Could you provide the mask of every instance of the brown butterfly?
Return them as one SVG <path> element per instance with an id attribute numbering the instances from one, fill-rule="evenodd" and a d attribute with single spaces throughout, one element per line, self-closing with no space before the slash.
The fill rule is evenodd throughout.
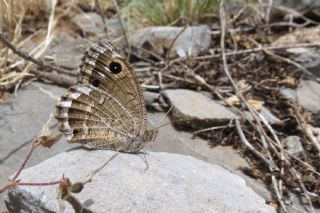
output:
<path id="1" fill-rule="evenodd" d="M 147 115 L 142 90 L 133 69 L 129 63 L 111 43 L 106 40 L 102 40 L 88 49 L 85 54 L 80 65 L 80 75 L 75 85 L 70 87 L 65 95 L 61 97 L 57 107 L 56 117 L 59 123 L 59 130 L 63 132 L 68 141 L 72 143 L 79 143 L 89 148 L 96 149 L 108 149 L 126 152 L 136 152 L 143 148 L 147 142 L 152 140 L 156 134 L 156 130 L 147 130 Z"/>

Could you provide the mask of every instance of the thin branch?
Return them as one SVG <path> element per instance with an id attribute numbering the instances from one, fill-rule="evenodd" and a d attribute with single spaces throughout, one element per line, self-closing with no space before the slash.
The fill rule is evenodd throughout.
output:
<path id="1" fill-rule="evenodd" d="M 261 141 L 264 148 L 267 153 L 269 160 L 268 160 L 259 152 L 255 151 L 255 154 L 261 158 L 265 162 L 269 165 L 269 169 L 271 173 L 273 173 L 274 169 L 278 169 L 274 162 L 265 139 L 266 134 L 261 123 L 256 111 L 251 107 L 242 94 L 239 89 L 237 85 L 233 79 L 230 73 L 225 51 L 226 20 L 226 16 L 224 8 L 224 1 L 222 0 L 220 4 L 220 8 L 219 12 L 220 14 L 221 36 L 220 42 L 222 62 L 223 62 L 223 70 L 231 83 L 234 89 L 236 94 L 252 115 L 256 121 L 258 125 L 257 124 L 258 131 L 260 135 Z M 278 185 L 275 178 L 273 174 L 272 179 L 274 189 L 278 200 L 280 204 L 283 211 L 287 212 L 286 206 L 283 201 L 283 197 L 281 191 L 281 187 L 282 185 L 280 181 Z M 239 134 L 245 144 L 253 150 L 255 150 L 251 144 L 246 141 L 243 133 L 240 127 L 240 123 L 235 118 L 235 123 Z"/>
<path id="2" fill-rule="evenodd" d="M 243 132 L 242 128 L 238 119 L 235 119 L 234 122 L 235 122 L 235 126 L 237 130 L 237 131 L 242 143 L 251 151 L 258 157 L 272 170 L 272 169 L 277 167 L 276 166 L 273 162 L 270 161 L 266 158 L 256 149 L 250 143 L 245 136 L 244 132 Z"/>
<path id="3" fill-rule="evenodd" d="M 107 27 L 104 16 L 103 17 L 103 13 L 100 2 L 99 0 L 95 0 L 96 6 L 99 14 L 102 20 L 104 27 L 103 26 L 104 30 L 105 33 L 107 39 L 108 38 L 107 29 Z"/>
<path id="4" fill-rule="evenodd" d="M 301 70 L 306 74 L 314 78 L 318 81 L 320 81 L 320 79 L 316 77 L 309 71 L 301 65 L 298 63 L 288 58 L 283 57 L 274 53 L 273 52 L 262 47 L 258 42 L 253 39 L 249 39 L 254 43 L 260 48 L 267 54 L 274 58 L 279 60 L 284 61 L 287 63 L 291 64 L 295 66 Z"/>
<path id="5" fill-rule="evenodd" d="M 166 60 L 165 64 L 168 65 L 169 65 L 169 60 L 172 49 L 174 45 L 174 44 L 179 37 L 188 27 L 186 25 L 175 37 L 172 41 L 170 45 L 169 49 L 166 56 Z"/>
<path id="6" fill-rule="evenodd" d="M 59 67 L 52 65 L 49 64 L 41 60 L 36 59 L 23 51 L 18 49 L 5 37 L 4 33 L 0 32 L 0 41 L 10 49 L 16 54 L 28 61 L 30 61 L 39 66 L 50 70 L 56 70 L 57 72 L 70 75 L 70 71 L 65 70 Z"/>
<path id="7" fill-rule="evenodd" d="M 121 17 L 120 10 L 118 4 L 116 0 L 112 0 L 113 3 L 116 9 L 117 13 L 120 23 L 123 33 L 126 43 L 126 44 L 128 48 L 128 50 L 130 50 L 130 46 L 126 31 L 124 25 L 123 21 Z"/>
<path id="8" fill-rule="evenodd" d="M 320 43 L 318 42 L 314 42 L 316 43 L 303 43 L 290 45 L 276 46 L 269 46 L 263 47 L 263 46 L 256 48 L 242 50 L 227 52 L 224 53 L 226 57 L 227 56 L 232 56 L 237 55 L 248 54 L 262 51 L 269 50 L 281 50 L 293 48 L 303 48 L 320 47 Z M 218 54 L 215 54 L 203 56 L 191 57 L 190 60 L 202 60 L 207 59 L 218 58 L 222 56 L 222 53 Z"/>

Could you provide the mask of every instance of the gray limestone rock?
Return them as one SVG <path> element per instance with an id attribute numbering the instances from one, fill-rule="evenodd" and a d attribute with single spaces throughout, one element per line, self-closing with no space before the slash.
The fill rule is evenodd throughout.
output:
<path id="1" fill-rule="evenodd" d="M 271 125 L 276 124 L 280 124 L 281 122 L 281 120 L 274 115 L 269 109 L 263 106 L 259 112 Z M 253 117 L 249 111 L 245 111 L 244 114 L 245 118 L 250 120 L 254 120 Z"/>
<path id="2" fill-rule="evenodd" d="M 84 34 L 89 35 L 98 35 L 104 33 L 103 26 L 103 22 L 100 16 L 96 13 L 90 12 L 92 13 L 80 13 L 76 15 L 72 18 L 72 21 L 81 29 Z"/>
<path id="3" fill-rule="evenodd" d="M 282 140 L 284 147 L 287 151 L 290 154 L 296 156 L 304 151 L 304 149 L 301 143 L 301 138 L 297 136 L 288 136 L 288 137 Z"/>
<path id="4" fill-rule="evenodd" d="M 170 123 L 170 121 L 167 116 L 163 118 L 164 113 L 151 113 L 147 115 L 154 128 L 162 124 L 157 124 L 161 119 L 161 123 L 168 124 L 159 128 L 157 136 L 154 142 L 147 144 L 146 149 L 151 151 L 160 152 L 166 152 L 179 154 L 188 155 L 192 156 L 198 159 L 222 166 L 226 168 L 234 173 L 240 168 L 249 166 L 244 158 L 242 158 L 236 150 L 229 146 L 224 146 L 218 145 L 214 147 L 210 147 L 207 141 L 197 137 L 193 138 L 192 134 L 188 132 L 176 130 Z M 219 144 L 218 141 L 215 143 Z"/>
<path id="5" fill-rule="evenodd" d="M 301 106 L 305 109 L 313 113 L 318 113 L 320 110 L 320 84 L 314 81 L 310 80 L 301 80 L 300 84 L 296 90 L 294 90 L 287 88 L 281 88 L 280 93 L 289 99 L 291 99 L 298 102 L 300 106 Z"/>
<path id="6" fill-rule="evenodd" d="M 83 38 L 77 37 L 72 36 L 65 32 L 59 32 L 61 33 L 57 33 L 55 39 L 51 42 L 50 46 L 51 47 L 47 49 L 46 54 L 50 55 L 50 57 L 54 58 L 54 63 L 57 65 L 70 68 L 70 69 L 77 70 L 81 61 L 81 59 L 86 48 L 83 46 L 84 40 Z"/>
<path id="7" fill-rule="evenodd" d="M 179 56 L 179 57 L 194 56 L 198 55 L 202 51 L 207 50 L 210 46 L 211 40 L 211 36 L 209 27 L 205 25 L 198 26 L 192 26 L 185 29 L 182 27 L 162 26 L 160 27 L 150 27 L 142 29 L 134 33 L 129 39 L 130 43 L 134 46 L 141 48 L 142 47 L 150 50 L 158 54 L 163 56 L 166 50 L 170 49 L 172 45 L 172 48 L 170 53 L 170 57 L 174 57 Z"/>
<path id="8" fill-rule="evenodd" d="M 320 84 L 314 81 L 308 80 L 302 80 L 300 83 L 299 87 L 297 89 L 297 99 L 299 104 L 304 108 L 312 112 L 313 113 L 318 113 L 320 110 Z"/>
<path id="9" fill-rule="evenodd" d="M 162 93 L 166 100 L 173 106 L 172 111 L 173 121 L 179 126 L 188 126 L 194 128 L 202 128 L 220 124 L 227 123 L 231 119 L 237 117 L 234 113 L 222 105 L 219 104 L 213 100 L 206 96 L 200 93 L 194 91 L 183 89 L 177 89 L 175 90 L 166 90 Z"/>
<path id="10" fill-rule="evenodd" d="M 295 101 L 297 100 L 297 96 L 296 91 L 290 88 L 289 88 L 284 87 L 280 88 L 280 93 L 288 99 L 291 99 Z"/>
<path id="11" fill-rule="evenodd" d="M 88 208 L 97 212 L 262 212 L 275 212 L 274 208 L 265 204 L 264 200 L 247 187 L 244 180 L 217 165 L 210 164 L 192 157 L 175 154 L 149 152 L 146 156 L 150 167 L 145 171 L 146 165 L 141 156 L 130 154 L 120 154 L 96 175 L 91 183 L 87 184 L 81 193 L 74 195 Z M 74 181 L 84 180 L 89 173 L 104 161 L 112 156 L 115 152 L 104 150 L 91 151 L 80 149 L 62 153 L 36 166 L 23 171 L 21 177 L 22 181 L 40 182 L 60 179 L 62 174 Z M 32 212 L 40 210 L 44 212 L 57 212 L 59 208 L 59 202 L 57 198 L 57 186 L 35 187 L 20 186 L 10 190 L 6 198 L 6 203 L 10 212 Z M 69 204 L 64 203 L 64 212 L 73 212 Z M 24 210 L 20 209 L 23 205 Z"/>

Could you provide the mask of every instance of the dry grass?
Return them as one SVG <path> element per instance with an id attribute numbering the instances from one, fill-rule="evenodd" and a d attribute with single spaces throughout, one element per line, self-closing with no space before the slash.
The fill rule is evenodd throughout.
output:
<path id="1" fill-rule="evenodd" d="M 47 28 L 39 43 L 32 45 L 31 49 L 28 49 L 28 53 L 35 58 L 39 58 L 43 54 L 53 38 L 53 30 L 56 23 L 56 19 L 54 15 L 56 1 L 54 0 L 51 5 L 46 5 L 45 1 L 39 0 L 34 0 L 30 1 L 26 4 L 24 0 L 11 1 L 5 0 L 0 0 L 0 8 L 2 16 L 0 21 L 1 32 L 4 32 L 8 40 L 17 47 L 22 47 L 33 39 L 42 34 L 43 29 L 39 29 L 35 23 L 45 21 L 47 21 Z M 0 65 L 1 70 L 0 75 L 0 88 L 8 89 L 19 85 L 26 76 L 33 76 L 30 72 L 33 64 L 15 56 L 14 53 L 7 48 L 2 46 L 1 50 Z M 29 29 L 25 26 L 34 26 L 34 29 Z"/>

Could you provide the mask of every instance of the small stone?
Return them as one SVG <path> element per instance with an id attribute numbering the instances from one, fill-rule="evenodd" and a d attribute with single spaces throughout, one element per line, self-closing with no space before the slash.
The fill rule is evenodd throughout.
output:
<path id="1" fill-rule="evenodd" d="M 76 15 L 72 18 L 72 21 L 81 29 L 84 34 L 89 35 L 98 35 L 102 33 L 104 33 L 104 25 L 101 16 L 100 16 L 96 13 L 90 12 L 92 13 L 80 13 Z"/>
<path id="2" fill-rule="evenodd" d="M 222 105 L 218 104 L 217 102 L 202 94 L 191 90 L 182 89 L 178 89 L 174 90 L 164 90 L 163 95 L 172 107 L 172 112 L 173 120 L 177 126 L 186 126 L 199 129 L 216 125 L 226 124 L 232 119 L 236 117 L 234 113 Z"/>
<path id="3" fill-rule="evenodd" d="M 318 113 L 320 110 L 320 84 L 314 81 L 308 80 L 301 80 L 300 84 L 297 89 L 297 100 L 300 105 L 307 110 L 313 113 Z"/>
<path id="4" fill-rule="evenodd" d="M 158 93 L 146 91 L 143 92 L 144 95 L 144 99 L 146 106 L 153 106 L 158 100 L 160 94 Z"/>
<path id="5" fill-rule="evenodd" d="M 313 113 L 318 113 L 320 110 L 320 84 L 314 81 L 310 80 L 301 80 L 299 85 L 297 89 L 295 90 L 287 88 L 282 88 L 280 89 L 280 93 L 289 99 L 299 102 L 297 103 L 305 109 Z"/>
<path id="6" fill-rule="evenodd" d="M 303 147 L 301 143 L 301 138 L 297 136 L 289 136 L 282 140 L 282 142 L 284 147 L 290 155 L 296 156 L 304 151 Z"/>
<path id="7" fill-rule="evenodd" d="M 270 110 L 265 107 L 262 107 L 260 111 L 259 112 L 269 123 L 269 124 L 273 125 L 274 124 L 280 124 L 281 122 L 281 120 L 276 117 Z M 253 116 L 252 115 L 249 111 L 245 111 L 244 114 L 245 118 L 252 121 L 253 120 Z"/>
<path id="8" fill-rule="evenodd" d="M 254 212 L 267 213 L 276 212 L 274 208 L 266 204 L 264 199 L 260 197 L 252 190 L 246 186 L 246 182 L 240 177 L 217 165 L 207 163 L 188 156 L 164 153 L 148 152 L 147 157 L 149 168 L 145 170 L 146 165 L 141 156 L 121 153 L 93 177 L 92 183 L 86 184 L 83 190 L 74 196 L 89 209 L 95 212 L 192 212 Z M 41 182 L 60 179 L 64 175 L 74 182 L 85 179 L 89 173 L 117 152 L 105 150 L 90 151 L 82 149 L 77 149 L 68 152 L 64 152 L 34 167 L 24 170 L 21 175 L 21 179 L 26 182 Z M 10 212 L 59 212 L 59 201 L 57 197 L 57 186 L 45 186 L 41 187 L 29 186 L 18 186 L 9 190 L 5 202 Z M 64 201 L 65 213 L 74 212 L 69 204 Z"/>
<path id="9" fill-rule="evenodd" d="M 280 88 L 280 94 L 281 94 L 287 98 L 288 99 L 294 100 L 295 101 L 297 100 L 297 96 L 296 91 L 290 88 L 288 88 L 282 87 L 284 88 Z"/>
<path id="10" fill-rule="evenodd" d="M 260 110 L 261 115 L 265 117 L 267 121 L 271 124 L 280 124 L 283 122 L 273 114 L 270 110 L 265 107 L 262 107 L 261 112 Z"/>

